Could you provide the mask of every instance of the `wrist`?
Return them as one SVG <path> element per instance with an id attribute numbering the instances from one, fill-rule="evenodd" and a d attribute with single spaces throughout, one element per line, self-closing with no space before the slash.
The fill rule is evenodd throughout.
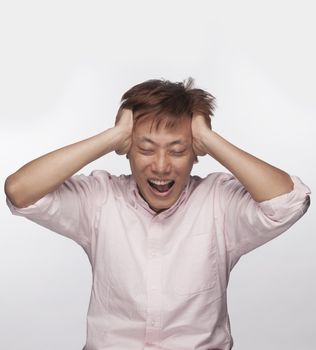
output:
<path id="1" fill-rule="evenodd" d="M 122 137 L 122 131 L 115 127 L 112 127 L 102 132 L 103 144 L 105 147 L 106 154 L 107 153 L 117 150 L 116 149 Z"/>
<path id="2" fill-rule="evenodd" d="M 117 126 L 114 126 L 111 130 L 111 140 L 112 150 L 116 152 L 117 154 L 122 155 L 127 153 L 131 145 L 131 133 L 125 128 L 121 128 Z"/>
<path id="3" fill-rule="evenodd" d="M 196 139 L 197 139 L 199 143 L 205 147 L 209 141 L 213 138 L 214 134 L 213 130 L 209 129 L 202 129 L 199 134 Z"/>

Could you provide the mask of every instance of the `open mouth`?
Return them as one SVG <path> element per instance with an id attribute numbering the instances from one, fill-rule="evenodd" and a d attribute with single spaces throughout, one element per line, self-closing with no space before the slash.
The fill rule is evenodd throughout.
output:
<path id="1" fill-rule="evenodd" d="M 155 190 L 159 192 L 160 193 L 165 193 L 169 192 L 169 191 L 173 186 L 175 182 L 174 180 L 163 181 L 157 180 L 148 180 L 149 185 Z"/>

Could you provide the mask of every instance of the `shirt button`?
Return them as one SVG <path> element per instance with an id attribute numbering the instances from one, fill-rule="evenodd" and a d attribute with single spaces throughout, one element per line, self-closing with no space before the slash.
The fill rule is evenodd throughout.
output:
<path id="1" fill-rule="evenodd" d="M 151 323 L 152 327 L 153 326 L 155 325 L 155 321 L 153 320 Z"/>

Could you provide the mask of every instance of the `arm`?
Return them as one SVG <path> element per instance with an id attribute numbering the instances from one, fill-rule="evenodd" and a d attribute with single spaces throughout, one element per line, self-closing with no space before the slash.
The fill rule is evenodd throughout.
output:
<path id="1" fill-rule="evenodd" d="M 83 167 L 91 162 L 108 153 L 115 150 L 119 154 L 127 153 L 131 142 L 131 134 L 133 126 L 133 116 L 131 110 L 122 110 L 117 119 L 115 127 L 106 130 L 94 136 L 51 152 L 29 162 L 8 177 L 5 182 L 5 192 L 7 196 L 14 205 L 18 207 L 26 207 L 34 203 L 44 196 L 48 193 L 53 191 L 65 181 Z"/>
<path id="2" fill-rule="evenodd" d="M 271 165 L 238 148 L 223 138 L 215 132 L 207 125 L 203 116 L 199 115 L 194 115 L 192 121 L 192 128 L 193 146 L 194 150 L 197 155 L 203 155 L 208 154 L 218 161 L 230 171 L 243 185 L 255 201 L 259 202 L 271 199 L 280 195 L 290 192 L 293 188 L 293 183 L 290 177 L 286 172 Z"/>

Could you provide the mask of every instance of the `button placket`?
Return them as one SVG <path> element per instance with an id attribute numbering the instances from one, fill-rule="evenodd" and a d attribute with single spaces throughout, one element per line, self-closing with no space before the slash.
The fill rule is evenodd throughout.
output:
<path id="1" fill-rule="evenodd" d="M 161 225 L 157 222 L 157 218 L 154 218 L 151 223 L 150 227 L 148 228 L 147 243 L 147 314 L 146 341 L 151 343 L 159 340 L 159 336 L 161 324 L 161 302 L 162 304 L 161 295 L 161 274 L 162 270 L 160 252 L 160 235 Z"/>

